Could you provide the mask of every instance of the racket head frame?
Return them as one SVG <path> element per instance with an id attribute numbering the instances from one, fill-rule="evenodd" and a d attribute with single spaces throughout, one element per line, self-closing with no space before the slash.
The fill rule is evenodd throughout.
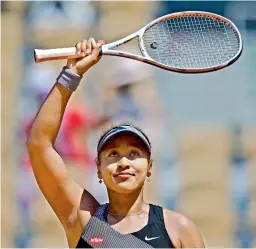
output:
<path id="1" fill-rule="evenodd" d="M 226 18 L 222 16 L 213 13 L 201 11 L 185 11 L 181 12 L 178 12 L 166 15 L 158 18 L 149 23 L 142 28 L 136 32 L 124 38 L 114 42 L 102 46 L 100 53 L 104 55 L 109 55 L 123 57 L 141 61 L 158 67 L 164 69 L 180 73 L 201 73 L 219 70 L 232 64 L 239 58 L 242 52 L 243 48 L 243 44 L 241 35 L 239 30 L 233 22 Z M 163 64 L 152 59 L 148 54 L 144 45 L 143 36 L 144 34 L 150 27 L 159 22 L 172 19 L 179 17 L 193 17 L 191 16 L 198 17 L 206 17 L 221 21 L 225 23 L 233 28 L 237 34 L 239 38 L 239 48 L 236 54 L 230 59 L 224 63 L 213 67 L 208 67 L 197 69 L 199 68 L 185 68 L 187 69 L 182 68 L 174 67 Z M 138 44 L 142 55 L 135 55 L 128 52 L 121 51 L 115 50 L 111 50 L 111 49 L 119 46 L 137 37 L 138 39 Z"/>

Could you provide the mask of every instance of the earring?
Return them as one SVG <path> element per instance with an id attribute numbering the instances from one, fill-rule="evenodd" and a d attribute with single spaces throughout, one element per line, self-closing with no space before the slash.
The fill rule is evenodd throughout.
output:
<path id="1" fill-rule="evenodd" d="M 102 183 L 102 179 L 100 179 L 99 181 L 100 185 Z"/>
<path id="2" fill-rule="evenodd" d="M 147 181 L 149 182 L 150 181 L 150 177 L 147 177 Z"/>

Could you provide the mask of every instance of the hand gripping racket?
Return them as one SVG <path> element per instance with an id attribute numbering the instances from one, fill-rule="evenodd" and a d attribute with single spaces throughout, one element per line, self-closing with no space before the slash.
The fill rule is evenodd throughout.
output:
<path id="1" fill-rule="evenodd" d="M 120 40 L 104 45 L 100 49 L 100 54 L 123 57 L 132 59 L 147 63 L 167 70 L 183 73 L 200 73 L 218 70 L 225 67 L 229 66 L 239 58 L 242 52 L 242 40 L 241 35 L 237 27 L 229 20 L 219 15 L 207 12 L 195 11 L 185 11 L 166 15 L 156 19 L 145 26 L 138 31 Z M 76 47 L 67 48 L 49 49 L 45 50 L 35 49 L 34 52 L 35 61 L 37 62 L 73 58 L 79 58 L 80 56 L 76 55 Z M 138 38 L 138 43 L 142 55 L 137 55 L 122 51 L 112 50 L 115 48 L 135 38 Z"/>

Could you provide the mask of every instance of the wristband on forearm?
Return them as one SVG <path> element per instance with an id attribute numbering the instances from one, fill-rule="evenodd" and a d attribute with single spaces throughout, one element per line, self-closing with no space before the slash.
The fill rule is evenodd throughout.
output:
<path id="1" fill-rule="evenodd" d="M 57 78 L 57 82 L 64 86 L 66 88 L 72 91 L 75 91 L 77 88 L 80 82 L 83 77 L 83 76 L 77 74 L 70 70 L 68 67 L 64 66 L 61 72 Z"/>

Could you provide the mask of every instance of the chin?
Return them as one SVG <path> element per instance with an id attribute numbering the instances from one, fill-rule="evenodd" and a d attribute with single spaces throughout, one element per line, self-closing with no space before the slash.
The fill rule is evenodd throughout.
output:
<path id="1" fill-rule="evenodd" d="M 142 185 L 135 184 L 130 182 L 120 182 L 115 184 L 116 185 L 114 189 L 115 192 L 122 194 L 129 194 L 136 191 L 137 190 L 143 187 L 142 186 Z"/>

